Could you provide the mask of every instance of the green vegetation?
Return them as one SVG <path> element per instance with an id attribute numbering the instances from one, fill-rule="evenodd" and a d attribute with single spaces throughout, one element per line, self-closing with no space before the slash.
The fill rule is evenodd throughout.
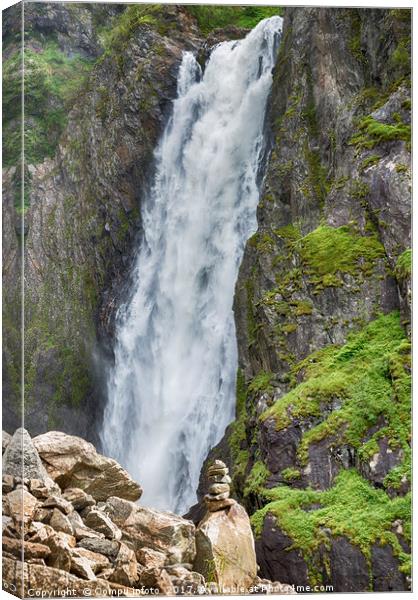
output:
<path id="1" fill-rule="evenodd" d="M 55 42 L 49 40 L 39 52 L 27 47 L 24 54 L 25 125 L 25 152 L 26 162 L 30 164 L 41 162 L 44 158 L 53 156 L 60 136 L 67 122 L 68 112 L 79 92 L 92 63 L 77 55 L 70 58 L 61 51 Z M 20 63 L 20 55 L 18 51 L 3 62 L 3 105 L 6 143 L 4 147 L 3 159 L 5 165 L 15 165 L 20 158 L 20 118 L 22 85 Z"/>
<path id="2" fill-rule="evenodd" d="M 236 419 L 231 426 L 232 430 L 228 440 L 233 464 L 233 468 L 232 472 L 235 479 L 243 476 L 248 463 L 249 455 L 248 450 L 242 448 L 246 439 L 245 422 L 246 424 L 246 403 L 247 391 L 244 374 L 240 369 L 237 370 L 236 395 L 237 400 L 236 409 Z"/>
<path id="3" fill-rule="evenodd" d="M 348 273 L 355 276 L 360 273 L 369 274 L 376 260 L 384 256 L 384 250 L 376 235 L 364 236 L 358 235 L 350 226 L 343 226 L 338 228 L 322 225 L 297 242 L 299 254 L 312 283 L 320 287 L 326 287 L 332 285 L 339 285 L 337 274 Z"/>
<path id="4" fill-rule="evenodd" d="M 260 393 L 272 393 L 274 389 L 271 384 L 274 374 L 269 372 L 261 371 L 251 380 L 248 386 L 248 391 L 255 394 Z"/>
<path id="5" fill-rule="evenodd" d="M 395 274 L 398 279 L 405 279 L 411 276 L 412 268 L 412 249 L 407 249 L 400 255 L 397 261 L 395 269 Z"/>
<path id="6" fill-rule="evenodd" d="M 105 49 L 105 54 L 119 55 L 123 52 L 128 41 L 141 26 L 149 26 L 156 30 L 162 35 L 167 35 L 174 26 L 167 17 L 166 6 L 159 4 L 132 4 L 127 7 L 118 18 L 111 29 L 103 32 L 103 41 Z"/>
<path id="7" fill-rule="evenodd" d="M 262 461 L 257 461 L 253 466 L 245 481 L 244 496 L 247 496 L 251 493 L 255 493 L 257 494 L 262 492 L 267 479 L 270 475 L 270 472 Z"/>
<path id="8" fill-rule="evenodd" d="M 256 26 L 260 20 L 273 16 L 282 14 L 282 8 L 275 6 L 231 6 L 189 5 L 185 7 L 196 19 L 201 30 L 205 34 L 209 34 L 212 30 L 230 25 L 243 28 L 250 29 Z"/>
<path id="9" fill-rule="evenodd" d="M 381 160 L 382 156 L 378 155 L 371 155 L 366 157 L 363 161 L 361 165 L 361 169 L 364 170 L 376 164 Z"/>
<path id="10" fill-rule="evenodd" d="M 338 443 L 347 444 L 357 449 L 359 458 L 366 460 L 377 450 L 377 443 L 380 438 L 387 437 L 391 449 L 400 448 L 406 461 L 410 458 L 410 345 L 400 324 L 398 312 L 378 318 L 356 334 L 352 334 L 344 347 L 329 346 L 309 356 L 293 368 L 292 375 L 294 383 L 297 374 L 304 373 L 303 381 L 280 399 L 262 415 L 263 419 L 274 417 L 279 430 L 287 427 L 294 418 L 324 417 L 324 407 L 332 403 L 342 407 L 334 410 L 316 426 L 305 432 L 298 450 L 298 456 L 301 464 L 307 463 L 309 444 L 338 435 Z M 385 425 L 367 438 L 367 432 L 376 422 L 379 417 L 383 417 Z M 409 478 L 409 473 L 404 469 L 403 473 Z"/>
<path id="11" fill-rule="evenodd" d="M 401 122 L 397 122 L 393 124 L 385 124 L 375 120 L 375 119 L 370 116 L 366 116 L 359 121 L 359 133 L 352 137 L 349 143 L 357 147 L 362 148 L 371 149 L 379 143 L 400 140 L 410 142 L 411 136 L 411 126 Z"/>
<path id="12" fill-rule="evenodd" d="M 352 543 L 358 546 L 369 562 L 371 557 L 371 547 L 374 543 L 391 545 L 395 555 L 399 558 L 403 572 L 410 572 L 410 556 L 404 552 L 397 537 L 391 530 L 392 523 L 398 519 L 402 521 L 406 539 L 410 540 L 411 499 L 409 495 L 392 499 L 382 490 L 375 489 L 354 470 L 346 470 L 339 474 L 332 488 L 325 491 L 301 490 L 280 486 L 263 492 L 268 504 L 252 515 L 251 520 L 256 535 L 260 535 L 266 514 L 271 513 L 276 517 L 278 525 L 293 541 L 292 547 L 301 551 L 308 565 L 312 582 L 320 582 L 320 576 L 312 562 L 313 554 L 322 544 L 327 548 L 329 544 L 329 538 L 325 529 L 329 529 L 334 536 L 344 536 Z M 313 504 L 321 507 L 312 509 Z"/>

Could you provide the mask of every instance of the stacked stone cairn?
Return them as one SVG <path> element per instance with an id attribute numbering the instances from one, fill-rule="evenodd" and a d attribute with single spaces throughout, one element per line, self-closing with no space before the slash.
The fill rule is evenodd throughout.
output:
<path id="1" fill-rule="evenodd" d="M 205 495 L 204 500 L 207 508 L 209 512 L 214 512 L 222 510 L 236 504 L 236 501 L 229 497 L 230 493 L 230 487 L 231 479 L 229 475 L 229 471 L 224 462 L 216 459 L 213 464 L 207 469 L 207 477 L 209 485 L 208 493 Z"/>

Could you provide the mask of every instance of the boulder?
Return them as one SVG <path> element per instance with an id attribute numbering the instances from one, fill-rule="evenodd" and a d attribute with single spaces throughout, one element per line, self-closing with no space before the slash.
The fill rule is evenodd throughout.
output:
<path id="1" fill-rule="evenodd" d="M 205 593 L 205 580 L 201 574 L 190 570 L 181 565 L 174 565 L 172 566 L 167 566 L 166 570 L 170 577 L 172 583 L 176 590 L 176 595 L 201 595 Z"/>
<path id="2" fill-rule="evenodd" d="M 172 513 L 153 510 L 148 508 L 138 506 L 123 523 L 119 519 L 119 523 L 123 530 L 123 539 L 131 543 L 136 552 L 145 547 L 163 553 L 167 558 L 167 564 L 192 563 L 195 555 L 195 528 L 194 524 Z"/>
<path id="3" fill-rule="evenodd" d="M 71 547 L 67 541 L 57 536 L 51 536 L 45 543 L 47 544 L 51 552 L 48 558 L 47 563 L 50 567 L 64 571 L 69 572 L 71 567 L 72 559 L 71 551 Z"/>
<path id="4" fill-rule="evenodd" d="M 78 541 L 85 539 L 100 539 L 105 538 L 103 534 L 96 531 L 88 528 L 83 524 L 83 527 L 78 527 L 80 526 L 75 525 L 73 520 L 70 521 L 74 528 L 74 535 Z"/>
<path id="5" fill-rule="evenodd" d="M 207 581 L 214 581 L 217 585 L 220 592 L 229 588 L 239 588 L 248 591 L 257 576 L 257 566 L 253 536 L 248 515 L 243 507 L 238 504 L 234 504 L 229 508 L 215 512 L 208 512 L 196 530 L 196 557 L 194 563 L 194 570 L 202 574 Z"/>
<path id="6" fill-rule="evenodd" d="M 67 488 L 63 493 L 63 497 L 72 504 L 75 509 L 80 511 L 89 506 L 92 506 L 96 503 L 93 497 L 85 492 L 79 488 Z"/>
<path id="7" fill-rule="evenodd" d="M 3 474 L 2 479 L 2 491 L 3 495 L 10 493 L 14 489 L 15 485 L 14 478 L 12 475 L 7 474 Z"/>
<path id="8" fill-rule="evenodd" d="M 48 473 L 60 486 L 64 490 L 68 488 L 79 488 L 83 490 L 97 501 L 106 501 L 111 495 L 135 501 L 139 499 L 143 490 L 115 460 L 100 455 L 96 450 L 93 445 L 78 437 L 55 431 L 51 431 L 36 437 L 33 442 L 45 466 Z"/>
<path id="9" fill-rule="evenodd" d="M 95 580 L 96 578 L 94 573 L 92 569 L 90 561 L 84 557 L 80 557 L 72 556 L 71 563 L 71 572 L 76 575 L 83 578 L 89 580 Z"/>
<path id="10" fill-rule="evenodd" d="M 133 502 L 116 497 L 109 497 L 104 507 L 104 511 L 118 527 L 123 527 L 129 516 L 133 513 L 137 511 L 138 505 Z"/>
<path id="11" fill-rule="evenodd" d="M 151 567 L 156 569 L 160 569 L 164 566 L 166 561 L 166 557 L 163 553 L 152 550 L 148 548 L 143 548 L 136 551 L 136 557 L 141 565 L 148 567 Z"/>
<path id="12" fill-rule="evenodd" d="M 175 595 L 174 587 L 170 577 L 165 569 L 157 569 L 151 567 L 142 569 L 140 577 L 140 585 L 151 590 L 156 590 L 160 593 L 168 596 Z"/>
<path id="13" fill-rule="evenodd" d="M 74 508 L 72 504 L 64 498 L 54 495 L 48 497 L 41 505 L 42 508 L 57 508 L 63 513 L 68 514 L 74 511 Z"/>
<path id="14" fill-rule="evenodd" d="M 98 510 L 92 509 L 84 520 L 86 526 L 100 533 L 103 533 L 106 538 L 110 539 L 121 540 L 122 534 L 120 530 L 105 513 Z"/>
<path id="15" fill-rule="evenodd" d="M 137 562 L 134 551 L 127 547 L 125 544 L 121 543 L 114 565 L 114 570 L 108 579 L 113 582 L 126 586 L 132 586 L 136 583 L 138 578 L 137 569 Z"/>
<path id="16" fill-rule="evenodd" d="M 50 486 L 45 485 L 45 482 L 40 479 L 29 479 L 29 490 L 33 496 L 40 500 L 44 500 L 48 498 L 50 493 Z"/>
<path id="17" fill-rule="evenodd" d="M 8 512 L 8 516 L 11 516 L 18 530 L 21 531 L 22 526 L 25 533 L 28 529 L 34 517 L 35 512 L 38 505 L 38 500 L 22 487 L 13 491 L 8 494 L 5 499 Z"/>
<path id="18" fill-rule="evenodd" d="M 49 547 L 43 544 L 24 541 L 23 544 L 23 556 L 25 560 L 37 558 L 38 559 L 43 559 L 48 557 L 50 553 Z M 22 556 L 22 540 L 14 538 L 4 537 L 2 539 L 2 545 L 3 551 L 21 558 Z"/>
<path id="19" fill-rule="evenodd" d="M 13 591 L 13 594 L 22 597 L 39 596 L 46 590 L 71 590 L 71 594 L 76 597 L 111 597 L 111 588 L 109 584 L 106 580 L 99 579 L 91 581 L 79 578 L 65 571 L 40 564 L 23 563 L 4 556 L 3 561 L 3 589 Z"/>
<path id="20" fill-rule="evenodd" d="M 110 563 L 109 559 L 105 556 L 101 554 L 79 547 L 75 548 L 71 549 L 71 554 L 73 558 L 83 558 L 89 561 L 92 569 L 95 574 L 109 567 Z"/>
<path id="21" fill-rule="evenodd" d="M 62 513 L 59 509 L 55 508 L 54 509 L 49 523 L 54 530 L 66 533 L 66 534 L 73 535 L 74 531 L 73 527 L 67 516 Z"/>
<path id="22" fill-rule="evenodd" d="M 113 560 L 115 559 L 119 551 L 120 543 L 114 540 L 103 539 L 95 538 L 84 538 L 79 541 L 78 544 L 79 547 L 84 548 L 93 552 L 101 554 Z"/>
<path id="23" fill-rule="evenodd" d="M 58 487 L 49 476 L 43 465 L 38 453 L 28 432 L 22 428 L 18 428 L 15 432 L 8 444 L 3 456 L 3 474 L 7 474 L 17 478 L 41 480 L 48 489 L 60 491 Z"/>
<path id="24" fill-rule="evenodd" d="M 46 542 L 46 540 L 55 535 L 55 531 L 51 526 L 41 522 L 34 521 L 31 525 L 29 532 L 29 540 L 34 543 L 40 543 L 42 544 Z"/>

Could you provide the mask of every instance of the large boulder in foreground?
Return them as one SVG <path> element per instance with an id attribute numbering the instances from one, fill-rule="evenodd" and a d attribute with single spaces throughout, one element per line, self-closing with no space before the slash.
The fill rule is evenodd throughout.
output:
<path id="1" fill-rule="evenodd" d="M 100 455 L 91 443 L 87 442 L 81 438 L 56 431 L 52 431 L 35 437 L 33 443 L 41 458 L 50 477 L 59 484 L 62 489 L 71 488 L 80 488 L 90 495 L 97 501 L 106 501 L 111 495 L 134 501 L 138 500 L 142 494 L 142 488 L 131 477 L 115 460 Z"/>
<path id="2" fill-rule="evenodd" d="M 228 593 L 228 589 L 232 589 L 232 593 L 247 593 L 254 583 L 257 575 L 257 566 L 253 536 L 248 515 L 243 507 L 236 503 L 230 507 L 214 512 L 207 512 L 204 518 L 199 525 L 196 532 L 196 557 L 194 563 L 194 570 L 202 574 L 208 583 L 216 583 L 220 593 Z"/>
<path id="3" fill-rule="evenodd" d="M 166 564 L 193 563 L 195 556 L 195 527 L 193 523 L 170 512 L 164 512 L 141 506 L 114 497 L 107 500 L 104 510 L 116 525 L 122 529 L 123 535 L 123 540 L 127 541 L 138 555 L 144 547 L 164 554 Z"/>

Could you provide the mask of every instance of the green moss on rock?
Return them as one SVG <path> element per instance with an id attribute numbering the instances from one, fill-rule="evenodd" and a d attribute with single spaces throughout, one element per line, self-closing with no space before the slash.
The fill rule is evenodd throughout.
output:
<path id="1" fill-rule="evenodd" d="M 329 537 L 325 530 L 330 531 L 333 536 L 343 536 L 359 548 L 370 563 L 371 557 L 371 548 L 373 544 L 390 544 L 395 554 L 399 559 L 404 571 L 408 571 L 410 564 L 410 557 L 402 548 L 397 537 L 392 530 L 393 522 L 399 520 L 403 523 L 406 540 L 410 541 L 411 495 L 391 499 L 384 490 L 373 488 L 356 470 L 346 470 L 339 474 L 333 487 L 327 491 L 299 490 L 284 485 L 268 490 L 264 490 L 264 496 L 269 503 L 252 515 L 251 522 L 257 537 L 261 534 L 266 514 L 272 514 L 276 517 L 278 526 L 290 537 L 293 543 L 291 547 L 300 550 L 308 565 L 312 566 L 312 556 L 322 546 L 329 547 Z M 311 567 L 310 572 L 311 578 L 315 580 L 317 573 Z"/>
<path id="2" fill-rule="evenodd" d="M 405 462 L 410 458 L 410 412 L 411 408 L 410 389 L 411 384 L 410 367 L 410 345 L 399 322 L 399 314 L 395 312 L 378 318 L 356 334 L 352 335 L 343 347 L 329 346 L 309 356 L 293 369 L 293 377 L 303 373 L 303 381 L 280 399 L 262 415 L 262 420 L 273 416 L 278 430 L 286 428 L 293 419 L 318 418 L 321 422 L 304 433 L 298 449 L 298 456 L 301 464 L 307 463 L 310 444 L 338 434 L 340 443 L 347 444 L 356 449 L 359 457 L 365 461 L 376 451 L 378 439 L 385 437 L 392 449 L 401 448 Z M 385 424 L 368 438 L 367 433 L 376 423 L 380 416 Z M 341 406 L 329 413 L 323 408 L 332 404 Z"/>
<path id="3" fill-rule="evenodd" d="M 322 225 L 299 241 L 298 246 L 299 253 L 312 283 L 325 287 L 332 285 L 338 285 L 340 274 L 348 273 L 356 277 L 362 272 L 366 274 L 371 270 L 377 259 L 384 257 L 384 249 L 376 235 L 364 236 L 360 235 L 347 225 L 338 228 Z"/>

